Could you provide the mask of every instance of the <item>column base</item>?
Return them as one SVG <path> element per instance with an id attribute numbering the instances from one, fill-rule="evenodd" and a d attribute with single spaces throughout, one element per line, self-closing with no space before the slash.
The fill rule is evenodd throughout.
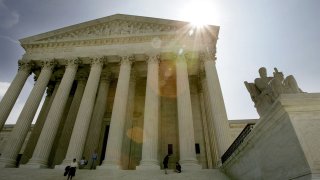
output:
<path id="1" fill-rule="evenodd" d="M 54 168 L 55 169 L 63 170 L 69 165 L 61 164 L 59 165 L 55 165 Z"/>
<path id="2" fill-rule="evenodd" d="M 39 169 L 48 168 L 47 163 L 47 161 L 36 159 L 30 159 L 28 163 L 26 164 L 21 165 L 19 166 L 20 168 L 33 169 Z"/>
<path id="3" fill-rule="evenodd" d="M 16 161 L 11 159 L 1 158 L 0 161 L 0 168 L 15 168 L 16 166 Z"/>
<path id="4" fill-rule="evenodd" d="M 28 169 L 44 169 L 49 167 L 47 165 L 37 164 L 31 164 L 27 163 L 27 164 L 20 165 L 19 168 Z"/>
<path id="5" fill-rule="evenodd" d="M 160 170 L 159 162 L 156 160 L 143 160 L 141 161 L 139 166 L 136 166 L 136 170 Z"/>
<path id="6" fill-rule="evenodd" d="M 182 171 L 187 170 L 201 170 L 202 168 L 202 166 L 198 164 L 197 160 L 191 159 L 193 160 L 180 160 L 181 168 L 182 166 Z"/>
<path id="7" fill-rule="evenodd" d="M 122 169 L 120 165 L 117 164 L 119 163 L 111 162 L 106 162 L 104 161 L 101 166 L 96 166 L 96 169 L 101 170 L 120 170 Z"/>
<path id="8" fill-rule="evenodd" d="M 220 168 L 222 166 L 222 162 L 220 157 L 219 160 L 215 163 L 217 164 L 215 164 L 217 168 Z"/>
<path id="9" fill-rule="evenodd" d="M 55 165 L 54 169 L 65 169 L 65 167 L 69 166 L 71 164 L 72 160 L 70 159 L 64 159 L 60 165 Z"/>

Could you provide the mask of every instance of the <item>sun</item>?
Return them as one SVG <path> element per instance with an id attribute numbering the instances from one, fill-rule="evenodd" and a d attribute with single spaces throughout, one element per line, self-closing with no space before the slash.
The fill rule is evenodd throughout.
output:
<path id="1" fill-rule="evenodd" d="M 216 9 L 214 4 L 213 1 L 205 0 L 198 1 L 194 0 L 196 1 L 188 1 L 183 7 L 181 12 L 182 18 L 191 23 L 193 26 L 198 28 L 201 27 L 205 26 L 207 24 L 213 24 L 216 19 Z"/>

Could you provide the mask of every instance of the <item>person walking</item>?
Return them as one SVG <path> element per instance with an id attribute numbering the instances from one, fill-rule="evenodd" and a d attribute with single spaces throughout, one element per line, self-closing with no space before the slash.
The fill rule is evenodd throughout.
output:
<path id="1" fill-rule="evenodd" d="M 167 174 L 168 163 L 169 161 L 170 154 L 167 154 L 164 159 L 163 161 L 164 171 L 165 169 L 165 174 Z"/>
<path id="2" fill-rule="evenodd" d="M 95 169 L 95 161 L 97 160 L 98 156 L 98 155 L 96 151 L 96 149 L 92 155 L 92 162 L 90 170 L 91 169 Z"/>
<path id="3" fill-rule="evenodd" d="M 72 180 L 72 177 L 75 176 L 76 168 L 78 167 L 78 163 L 77 163 L 76 159 L 73 159 L 73 162 L 71 162 L 70 167 L 68 172 L 68 176 L 67 180 Z"/>

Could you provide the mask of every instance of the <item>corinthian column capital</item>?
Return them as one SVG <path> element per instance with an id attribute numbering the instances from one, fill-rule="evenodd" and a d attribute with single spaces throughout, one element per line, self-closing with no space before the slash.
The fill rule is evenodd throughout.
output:
<path id="1" fill-rule="evenodd" d="M 54 66 L 55 68 L 56 62 L 55 60 L 44 60 L 42 61 L 41 62 L 41 67 L 44 69 L 48 69 L 53 70 Z"/>
<path id="2" fill-rule="evenodd" d="M 215 53 L 216 55 L 216 51 L 214 50 L 205 50 L 207 51 L 203 51 L 199 52 L 199 59 L 204 62 L 207 61 L 214 61 L 216 60 Z"/>
<path id="3" fill-rule="evenodd" d="M 31 73 L 31 70 L 33 66 L 33 63 L 29 61 L 19 61 L 18 63 L 19 69 L 18 67 L 18 71 L 23 71 L 29 73 Z"/>
<path id="4" fill-rule="evenodd" d="M 160 59 L 160 54 L 156 54 L 152 55 L 150 57 L 148 56 L 146 56 L 146 61 L 149 65 L 149 63 L 155 64 L 153 63 L 158 63 L 159 65 Z"/>
<path id="5" fill-rule="evenodd" d="M 132 65 L 132 64 L 134 61 L 134 56 L 132 55 L 130 56 L 121 56 L 120 60 L 120 64 L 127 64 Z"/>
<path id="6" fill-rule="evenodd" d="M 104 58 L 98 57 L 94 57 L 96 58 L 92 58 L 91 61 L 91 66 L 102 66 L 104 64 L 103 59 Z"/>
<path id="7" fill-rule="evenodd" d="M 66 68 L 77 68 L 79 64 L 83 63 L 82 62 L 80 58 L 75 58 L 77 59 L 72 59 L 66 60 Z"/>

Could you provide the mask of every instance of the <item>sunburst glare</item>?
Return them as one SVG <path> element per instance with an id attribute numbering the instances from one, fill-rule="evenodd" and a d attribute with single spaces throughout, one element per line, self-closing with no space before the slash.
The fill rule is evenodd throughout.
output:
<path id="1" fill-rule="evenodd" d="M 182 9 L 181 14 L 185 20 L 190 22 L 194 27 L 198 28 L 202 27 L 207 24 L 212 24 L 217 18 L 216 6 L 215 6 L 213 1 L 205 0 L 201 0 L 203 1 L 188 1 Z"/>

